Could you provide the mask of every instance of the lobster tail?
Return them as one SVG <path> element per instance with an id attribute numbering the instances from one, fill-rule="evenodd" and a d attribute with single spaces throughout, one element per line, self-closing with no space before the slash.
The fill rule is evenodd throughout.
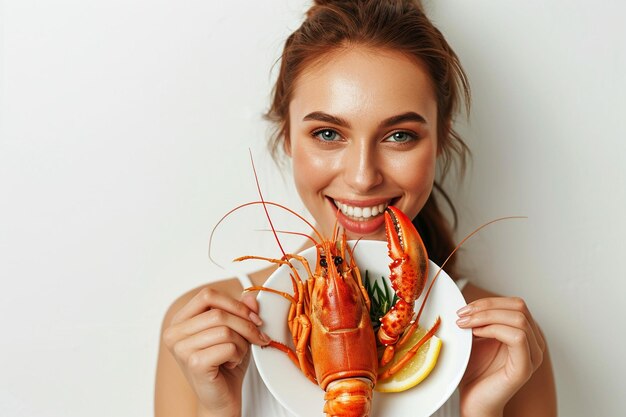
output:
<path id="1" fill-rule="evenodd" d="M 353 379 L 344 379 L 333 381 L 326 387 L 324 411 L 327 417 L 337 416 L 348 417 L 365 417 L 369 416 L 371 405 L 373 382 L 364 378 L 355 378 Z"/>

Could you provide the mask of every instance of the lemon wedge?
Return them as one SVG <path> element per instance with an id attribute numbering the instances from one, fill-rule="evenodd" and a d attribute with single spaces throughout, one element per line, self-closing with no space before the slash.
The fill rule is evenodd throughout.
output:
<path id="1" fill-rule="evenodd" d="M 441 349 L 442 343 L 441 339 L 434 335 L 420 347 L 415 355 L 404 367 L 389 378 L 377 382 L 374 389 L 380 392 L 399 392 L 404 391 L 415 386 L 425 379 L 430 374 L 436 363 Z M 405 344 L 396 353 L 392 361 L 379 370 L 379 374 L 384 372 L 400 360 L 404 355 L 408 351 L 428 332 L 420 326 Z"/>

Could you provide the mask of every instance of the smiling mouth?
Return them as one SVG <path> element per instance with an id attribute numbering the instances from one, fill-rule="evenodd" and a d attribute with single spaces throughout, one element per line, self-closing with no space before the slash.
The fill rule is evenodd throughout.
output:
<path id="1" fill-rule="evenodd" d="M 344 215 L 352 219 L 360 221 L 365 221 L 372 218 L 383 214 L 385 210 L 390 203 L 389 202 L 381 203 L 376 205 L 366 206 L 354 206 L 332 199 L 336 207 L 339 208 Z"/>

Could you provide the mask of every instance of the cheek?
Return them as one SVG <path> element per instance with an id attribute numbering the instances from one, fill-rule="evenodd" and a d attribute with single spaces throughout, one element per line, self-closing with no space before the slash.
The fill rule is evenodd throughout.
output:
<path id="1" fill-rule="evenodd" d="M 427 188 L 432 188 L 436 173 L 437 158 L 435 149 L 429 157 L 425 157 L 420 163 L 418 172 L 418 176 L 422 177 L 422 181 Z"/>
<path id="2" fill-rule="evenodd" d="M 402 168 L 396 167 L 395 172 L 411 173 L 407 175 L 396 176 L 396 180 L 400 187 L 402 188 L 411 196 L 412 206 L 410 210 L 407 214 L 414 216 L 420 211 L 426 202 L 432 190 L 435 178 L 437 161 L 436 156 L 436 147 L 433 147 L 432 152 L 430 151 L 419 154 L 419 157 L 406 159 Z"/>
<path id="3" fill-rule="evenodd" d="M 308 194 L 315 193 L 325 185 L 328 171 L 324 168 L 328 165 L 328 161 L 316 154 L 300 147 L 296 141 L 291 148 L 292 166 L 294 180 L 297 189 L 302 198 L 306 200 Z"/>

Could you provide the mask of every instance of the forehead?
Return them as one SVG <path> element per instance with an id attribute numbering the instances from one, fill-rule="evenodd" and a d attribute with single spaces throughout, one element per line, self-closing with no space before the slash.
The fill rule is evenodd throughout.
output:
<path id="1" fill-rule="evenodd" d="M 297 112 L 320 110 L 339 113 L 344 113 L 353 110 L 363 111 L 372 110 L 380 111 L 382 106 L 386 112 L 391 113 L 415 109 L 424 113 L 436 110 L 435 96 L 431 80 L 424 64 L 417 60 L 395 51 L 357 47 L 353 47 L 330 52 L 319 57 L 305 68 L 296 80 L 290 105 L 290 112 Z"/>

